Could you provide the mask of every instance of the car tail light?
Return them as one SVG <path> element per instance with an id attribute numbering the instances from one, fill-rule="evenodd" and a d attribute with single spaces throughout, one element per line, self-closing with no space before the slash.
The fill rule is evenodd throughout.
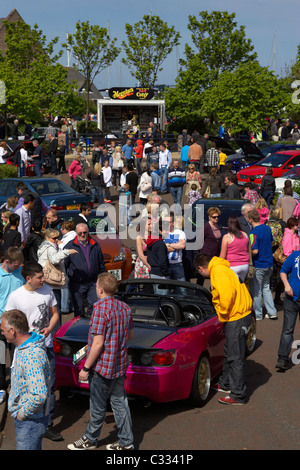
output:
<path id="1" fill-rule="evenodd" d="M 53 345 L 54 353 L 61 356 L 68 357 L 72 357 L 73 353 L 73 351 L 70 345 L 66 343 L 58 341 L 54 339 L 53 341 Z"/>
<path id="2" fill-rule="evenodd" d="M 65 206 L 62 205 L 50 204 L 50 207 L 58 211 L 61 210 L 65 210 Z"/>
<path id="3" fill-rule="evenodd" d="M 176 356 L 176 350 L 167 350 L 151 349 L 147 350 L 135 348 L 129 348 L 128 352 L 130 363 L 133 365 L 151 367 L 162 367 L 171 366 L 175 362 Z"/>
<path id="4" fill-rule="evenodd" d="M 53 342 L 53 349 L 55 354 L 60 354 L 61 350 L 61 343 L 54 339 Z"/>

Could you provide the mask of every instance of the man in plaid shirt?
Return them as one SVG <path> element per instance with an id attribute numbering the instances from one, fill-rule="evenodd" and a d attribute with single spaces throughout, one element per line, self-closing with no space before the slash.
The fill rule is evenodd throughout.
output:
<path id="1" fill-rule="evenodd" d="M 89 380 L 90 396 L 90 420 L 83 437 L 68 446 L 69 450 L 82 450 L 93 449 L 97 447 L 97 442 L 106 414 L 107 399 L 109 399 L 115 418 L 118 431 L 119 442 L 105 446 L 109 450 L 133 450 L 133 439 L 131 417 L 127 399 L 124 388 L 125 374 L 129 363 L 127 353 L 127 341 L 133 338 L 133 324 L 131 311 L 127 304 L 114 298 L 114 294 L 117 289 L 117 279 L 110 273 L 105 272 L 100 274 L 97 281 L 97 293 L 99 300 L 94 306 L 89 329 L 87 356 L 84 366 L 79 374 L 79 379 L 83 381 Z"/>

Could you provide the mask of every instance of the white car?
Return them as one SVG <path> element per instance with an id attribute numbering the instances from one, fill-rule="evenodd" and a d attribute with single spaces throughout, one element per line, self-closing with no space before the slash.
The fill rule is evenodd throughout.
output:
<path id="1" fill-rule="evenodd" d="M 276 188 L 276 192 L 282 192 L 285 182 L 288 179 L 292 181 L 292 185 L 293 184 L 295 180 L 299 180 L 300 178 L 300 165 L 295 165 L 295 166 L 285 173 L 284 177 L 281 177 L 275 178 Z"/>

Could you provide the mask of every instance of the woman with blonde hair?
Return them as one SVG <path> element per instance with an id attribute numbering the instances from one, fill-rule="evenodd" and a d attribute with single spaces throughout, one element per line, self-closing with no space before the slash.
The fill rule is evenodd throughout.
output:
<path id="1" fill-rule="evenodd" d="M 260 197 L 254 207 L 258 212 L 260 216 L 260 222 L 261 224 L 265 224 L 268 220 L 269 215 L 270 211 L 265 200 L 266 199 L 261 198 Z"/>
<path id="2" fill-rule="evenodd" d="M 191 187 L 192 183 L 197 185 L 197 190 L 201 190 L 202 186 L 202 178 L 200 172 L 196 170 L 196 166 L 192 163 L 188 165 L 188 171 L 186 174 L 186 189 L 185 194 L 187 197 L 188 193 L 191 191 Z"/>
<path id="3" fill-rule="evenodd" d="M 1 213 L 1 218 L 3 226 L 3 232 L 8 229 L 9 223 L 9 218 L 10 216 L 13 212 L 10 210 L 6 210 Z"/>
<path id="4" fill-rule="evenodd" d="M 95 163 L 94 168 L 87 174 L 87 178 L 91 181 L 91 194 L 94 204 L 96 201 L 96 197 L 98 201 L 98 204 L 102 204 L 104 203 L 103 192 L 103 187 L 105 186 L 104 181 L 101 164 L 99 162 Z"/>
<path id="5" fill-rule="evenodd" d="M 45 230 L 44 235 L 44 240 L 39 247 L 37 253 L 38 259 L 38 263 L 44 268 L 48 259 L 54 265 L 58 265 L 61 271 L 65 273 L 64 261 L 68 256 L 77 254 L 77 250 L 73 249 L 59 249 L 59 232 L 55 229 L 50 228 Z M 61 320 L 61 290 L 64 286 L 53 288 L 53 291 L 57 301 L 57 305 L 59 313 Z"/>

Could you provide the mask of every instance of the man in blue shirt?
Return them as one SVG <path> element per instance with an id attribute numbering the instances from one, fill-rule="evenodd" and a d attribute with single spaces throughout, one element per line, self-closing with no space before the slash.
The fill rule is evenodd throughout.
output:
<path id="1" fill-rule="evenodd" d="M 275 307 L 270 287 L 270 281 L 273 269 L 273 258 L 272 247 L 273 239 L 271 229 L 266 225 L 260 223 L 260 218 L 258 210 L 254 209 L 248 212 L 248 219 L 253 228 L 250 234 L 250 240 L 254 267 L 256 268 L 255 275 L 250 281 L 250 288 L 253 301 L 253 307 L 257 320 L 263 320 L 263 305 L 262 300 L 264 300 L 264 304 L 267 311 L 266 318 L 277 319 L 277 311 Z"/>
<path id="2" fill-rule="evenodd" d="M 133 159 L 133 153 L 134 149 L 132 143 L 131 144 L 131 139 L 127 139 L 126 144 L 122 146 L 122 154 L 125 158 L 127 161 L 127 162 L 131 159 Z"/>
<path id="3" fill-rule="evenodd" d="M 21 273 L 21 266 L 24 262 L 24 258 L 22 252 L 16 247 L 10 247 L 4 254 L 4 260 L 0 267 L 0 320 L 4 312 L 9 294 L 23 285 L 26 282 Z M 0 334 L 0 405 L 5 400 L 6 396 L 6 342 L 4 336 Z"/>
<path id="4" fill-rule="evenodd" d="M 280 273 L 280 276 L 284 285 L 285 291 L 285 297 L 283 307 L 284 317 L 282 330 L 278 352 L 278 361 L 275 367 L 283 371 L 287 369 L 289 364 L 289 356 L 293 342 L 293 337 L 296 321 L 300 311 L 300 301 L 299 297 L 300 289 L 300 251 L 294 251 L 287 259 L 282 266 Z"/>

